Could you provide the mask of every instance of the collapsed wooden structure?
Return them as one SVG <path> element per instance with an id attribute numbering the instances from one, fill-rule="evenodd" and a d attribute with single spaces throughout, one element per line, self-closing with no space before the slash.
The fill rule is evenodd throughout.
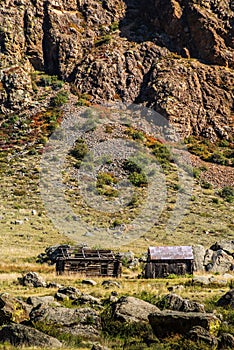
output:
<path id="1" fill-rule="evenodd" d="M 183 275 L 188 274 L 192 274 L 194 269 L 194 259 L 193 250 L 191 246 L 168 246 L 164 247 L 148 247 L 147 263 L 145 269 L 145 278 L 163 278 L 169 276 L 170 274 Z"/>
<path id="2" fill-rule="evenodd" d="M 60 275 L 66 273 L 78 273 L 87 276 L 102 276 L 117 277 L 121 276 L 121 272 L 122 268 L 121 259 L 119 255 L 115 255 L 111 250 L 97 250 L 85 248 L 68 247 L 70 248 L 61 248 L 61 252 L 58 256 L 56 262 L 56 272 Z"/>

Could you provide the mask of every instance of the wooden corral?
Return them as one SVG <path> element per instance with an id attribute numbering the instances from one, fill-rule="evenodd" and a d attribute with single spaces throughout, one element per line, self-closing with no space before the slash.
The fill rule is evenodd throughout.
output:
<path id="1" fill-rule="evenodd" d="M 193 251 L 191 246 L 169 246 L 165 247 L 149 247 L 148 250 L 147 262 L 145 270 L 145 278 L 163 278 L 169 276 L 170 274 L 183 275 L 188 274 L 192 274 L 194 269 L 194 260 Z"/>
<path id="2" fill-rule="evenodd" d="M 87 276 L 102 276 L 117 277 L 121 276 L 121 272 L 122 268 L 121 260 L 119 256 L 115 256 L 111 250 L 94 250 L 86 248 L 70 248 L 61 250 L 61 256 L 58 256 L 56 263 L 56 272 L 60 275 L 66 273 L 78 273 Z"/>

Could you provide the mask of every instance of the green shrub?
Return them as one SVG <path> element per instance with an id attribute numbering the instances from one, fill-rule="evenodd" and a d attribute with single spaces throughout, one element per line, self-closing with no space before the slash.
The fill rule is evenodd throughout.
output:
<path id="1" fill-rule="evenodd" d="M 226 200 L 227 201 L 231 203 L 234 201 L 234 187 L 228 186 L 225 187 L 219 192 L 220 196 Z"/>
<path id="2" fill-rule="evenodd" d="M 46 75 L 42 75 L 38 83 L 37 82 L 38 86 L 46 87 L 50 86 L 54 89 L 56 90 L 62 88 L 62 87 L 64 83 L 63 81 L 59 80 L 57 76 L 55 75 L 52 76 L 48 75 L 44 74 Z"/>
<path id="3" fill-rule="evenodd" d="M 101 38 L 95 41 L 95 46 L 97 47 L 102 45 L 109 44 L 112 38 L 110 34 L 109 36 L 108 34 L 101 37 Z"/>
<path id="4" fill-rule="evenodd" d="M 214 186 L 210 183 L 203 180 L 201 182 L 201 187 L 205 189 L 212 189 L 213 187 Z"/>
<path id="5" fill-rule="evenodd" d="M 153 154 L 156 158 L 159 163 L 163 166 L 168 166 L 172 160 L 172 156 L 170 151 L 168 147 L 164 145 L 159 142 L 156 142 L 153 146 L 152 154 L 153 152 Z"/>
<path id="6" fill-rule="evenodd" d="M 139 173 L 139 175 L 142 171 L 142 168 L 132 160 L 126 160 L 123 165 L 124 170 L 126 170 L 131 173 Z"/>
<path id="7" fill-rule="evenodd" d="M 115 21 L 117 22 L 113 22 L 110 27 L 110 29 L 112 32 L 118 30 L 119 28 L 119 22 Z"/>
<path id="8" fill-rule="evenodd" d="M 129 178 L 130 181 L 134 186 L 139 187 L 143 187 L 147 185 L 148 183 L 147 177 L 146 177 L 145 173 L 141 172 L 142 173 L 134 172 L 130 174 L 128 178 Z"/>
<path id="9" fill-rule="evenodd" d="M 54 107 L 59 107 L 66 103 L 68 100 L 68 93 L 65 91 L 60 91 L 62 92 L 58 92 L 56 96 L 52 98 L 51 97 L 50 105 Z"/>
<path id="10" fill-rule="evenodd" d="M 102 172 L 98 174 L 97 179 L 97 187 L 103 187 L 105 185 L 109 185 L 116 184 L 117 182 L 116 178 L 110 173 Z"/>
<path id="11" fill-rule="evenodd" d="M 80 161 L 85 157 L 88 152 L 88 147 L 84 140 L 82 139 L 78 139 L 76 142 L 75 146 L 71 149 L 69 153 L 75 158 Z"/>

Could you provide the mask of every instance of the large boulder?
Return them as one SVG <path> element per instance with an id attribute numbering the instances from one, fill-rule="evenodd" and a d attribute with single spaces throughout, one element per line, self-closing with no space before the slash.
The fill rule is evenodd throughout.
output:
<path id="1" fill-rule="evenodd" d="M 117 302 L 113 304 L 114 317 L 119 320 L 123 322 L 127 322 L 129 321 L 133 322 L 148 321 L 148 315 L 151 313 L 159 311 L 159 308 L 156 306 L 140 299 L 133 297 L 128 297 L 122 296 Z"/>
<path id="2" fill-rule="evenodd" d="M 225 274 L 221 276 L 223 277 L 217 276 L 197 276 L 193 277 L 192 282 L 193 285 L 205 286 L 224 287 L 228 285 L 228 280 L 232 279 L 233 278 L 232 276 L 228 274 Z"/>
<path id="3" fill-rule="evenodd" d="M 206 252 L 204 259 L 205 270 L 214 273 L 224 273 L 233 270 L 234 266 L 234 261 L 233 256 L 225 252 L 224 250 L 220 249 L 213 251 L 215 250 L 208 249 Z"/>
<path id="4" fill-rule="evenodd" d="M 0 330 L 0 342 L 4 343 L 7 342 L 15 346 L 28 346 L 32 347 L 36 346 L 41 348 L 45 347 L 47 348 L 49 347 L 58 348 L 62 346 L 61 342 L 56 339 L 41 332 L 33 328 L 24 325 L 18 324 L 11 324 L 13 325 L 8 325 L 4 327 Z"/>
<path id="5" fill-rule="evenodd" d="M 210 348 L 211 349 L 216 349 L 218 344 L 218 341 L 216 337 L 210 334 L 207 330 L 200 326 L 195 326 L 188 332 L 187 337 L 193 341 L 201 343 L 200 342 L 206 343 Z"/>
<path id="6" fill-rule="evenodd" d="M 230 290 L 218 300 L 217 305 L 217 306 L 228 307 L 233 308 L 234 310 L 234 289 L 232 289 Z"/>
<path id="7" fill-rule="evenodd" d="M 20 300 L 11 296 L 7 293 L 4 293 L 0 295 L 0 325 L 10 323 L 12 322 L 19 323 L 29 319 L 29 316 L 30 308 L 27 304 Z"/>
<path id="8" fill-rule="evenodd" d="M 100 332 L 101 326 L 101 320 L 96 311 L 90 308 L 74 308 L 74 309 L 62 307 L 50 307 L 43 305 L 39 305 L 38 307 L 34 308 L 30 314 L 30 319 L 35 325 L 37 328 L 37 324 L 44 324 L 50 327 L 55 327 L 57 331 L 61 333 L 65 333 L 70 334 L 76 336 L 83 336 L 92 339 L 98 337 Z"/>
<path id="9" fill-rule="evenodd" d="M 58 293 L 61 294 L 65 295 L 69 297 L 69 299 L 74 300 L 78 298 L 81 294 L 81 292 L 76 288 L 72 286 L 67 286 L 69 287 L 62 287 L 58 289 Z"/>
<path id="10" fill-rule="evenodd" d="M 27 303 L 32 306 L 35 307 L 41 304 L 48 305 L 56 306 L 60 306 L 60 305 L 55 299 L 53 296 L 40 296 L 42 297 L 36 296 L 31 296 L 27 299 Z"/>
<path id="11" fill-rule="evenodd" d="M 217 242 L 209 248 L 214 251 L 221 250 L 223 250 L 225 252 L 229 255 L 230 255 L 234 256 L 234 240 L 229 241 L 225 240 L 221 240 L 220 242 Z"/>
<path id="12" fill-rule="evenodd" d="M 18 279 L 19 283 L 24 286 L 32 287 L 39 288 L 37 287 L 42 287 L 46 288 L 47 287 L 47 283 L 45 282 L 41 276 L 40 276 L 35 272 L 29 272 L 22 277 Z"/>
<path id="13" fill-rule="evenodd" d="M 216 335 L 219 329 L 220 324 L 220 320 L 213 314 L 209 313 L 205 313 L 185 312 L 164 310 L 160 312 L 155 312 L 149 315 L 149 321 L 154 333 L 157 337 L 162 338 L 166 337 L 172 334 L 180 334 L 184 335 L 189 332 L 192 328 L 196 326 L 200 326 L 209 331 L 212 335 Z"/>
<path id="14" fill-rule="evenodd" d="M 168 309 L 177 311 L 190 312 L 205 312 L 204 305 L 197 302 L 186 299 L 183 299 L 182 297 L 172 293 L 171 293 L 164 296 L 157 305 L 158 306 L 164 309 Z"/>
<path id="15" fill-rule="evenodd" d="M 191 248 L 193 248 L 194 262 L 194 270 L 197 271 L 203 271 L 205 270 L 204 265 L 204 258 L 206 250 L 205 250 L 204 246 L 200 245 L 195 245 Z"/>
<path id="16" fill-rule="evenodd" d="M 89 294 L 85 294 L 85 293 L 83 294 L 74 301 L 74 303 L 76 302 L 81 305 L 86 304 L 90 305 L 91 306 L 96 305 L 100 306 L 101 304 L 101 300 Z"/>

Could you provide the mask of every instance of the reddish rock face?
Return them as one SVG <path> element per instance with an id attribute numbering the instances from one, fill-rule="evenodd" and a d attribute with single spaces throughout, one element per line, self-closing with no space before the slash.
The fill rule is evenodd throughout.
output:
<path id="1" fill-rule="evenodd" d="M 234 10 L 232 3 L 227 1 L 161 0 L 138 1 L 134 0 L 100 1 L 95 0 L 69 1 L 37 1 L 21 0 L 19 5 L 12 6 L 8 0 L 1 4 L 0 19 L 0 106 L 2 113 L 29 107 L 34 99 L 30 70 L 44 70 L 50 74 L 56 74 L 68 82 L 73 83 L 79 93 L 88 93 L 91 97 L 91 102 L 99 103 L 108 100 L 140 103 L 154 109 L 169 119 L 184 137 L 193 134 L 207 137 L 214 141 L 218 138 L 230 138 L 234 133 L 233 118 L 234 46 L 233 39 Z"/>

